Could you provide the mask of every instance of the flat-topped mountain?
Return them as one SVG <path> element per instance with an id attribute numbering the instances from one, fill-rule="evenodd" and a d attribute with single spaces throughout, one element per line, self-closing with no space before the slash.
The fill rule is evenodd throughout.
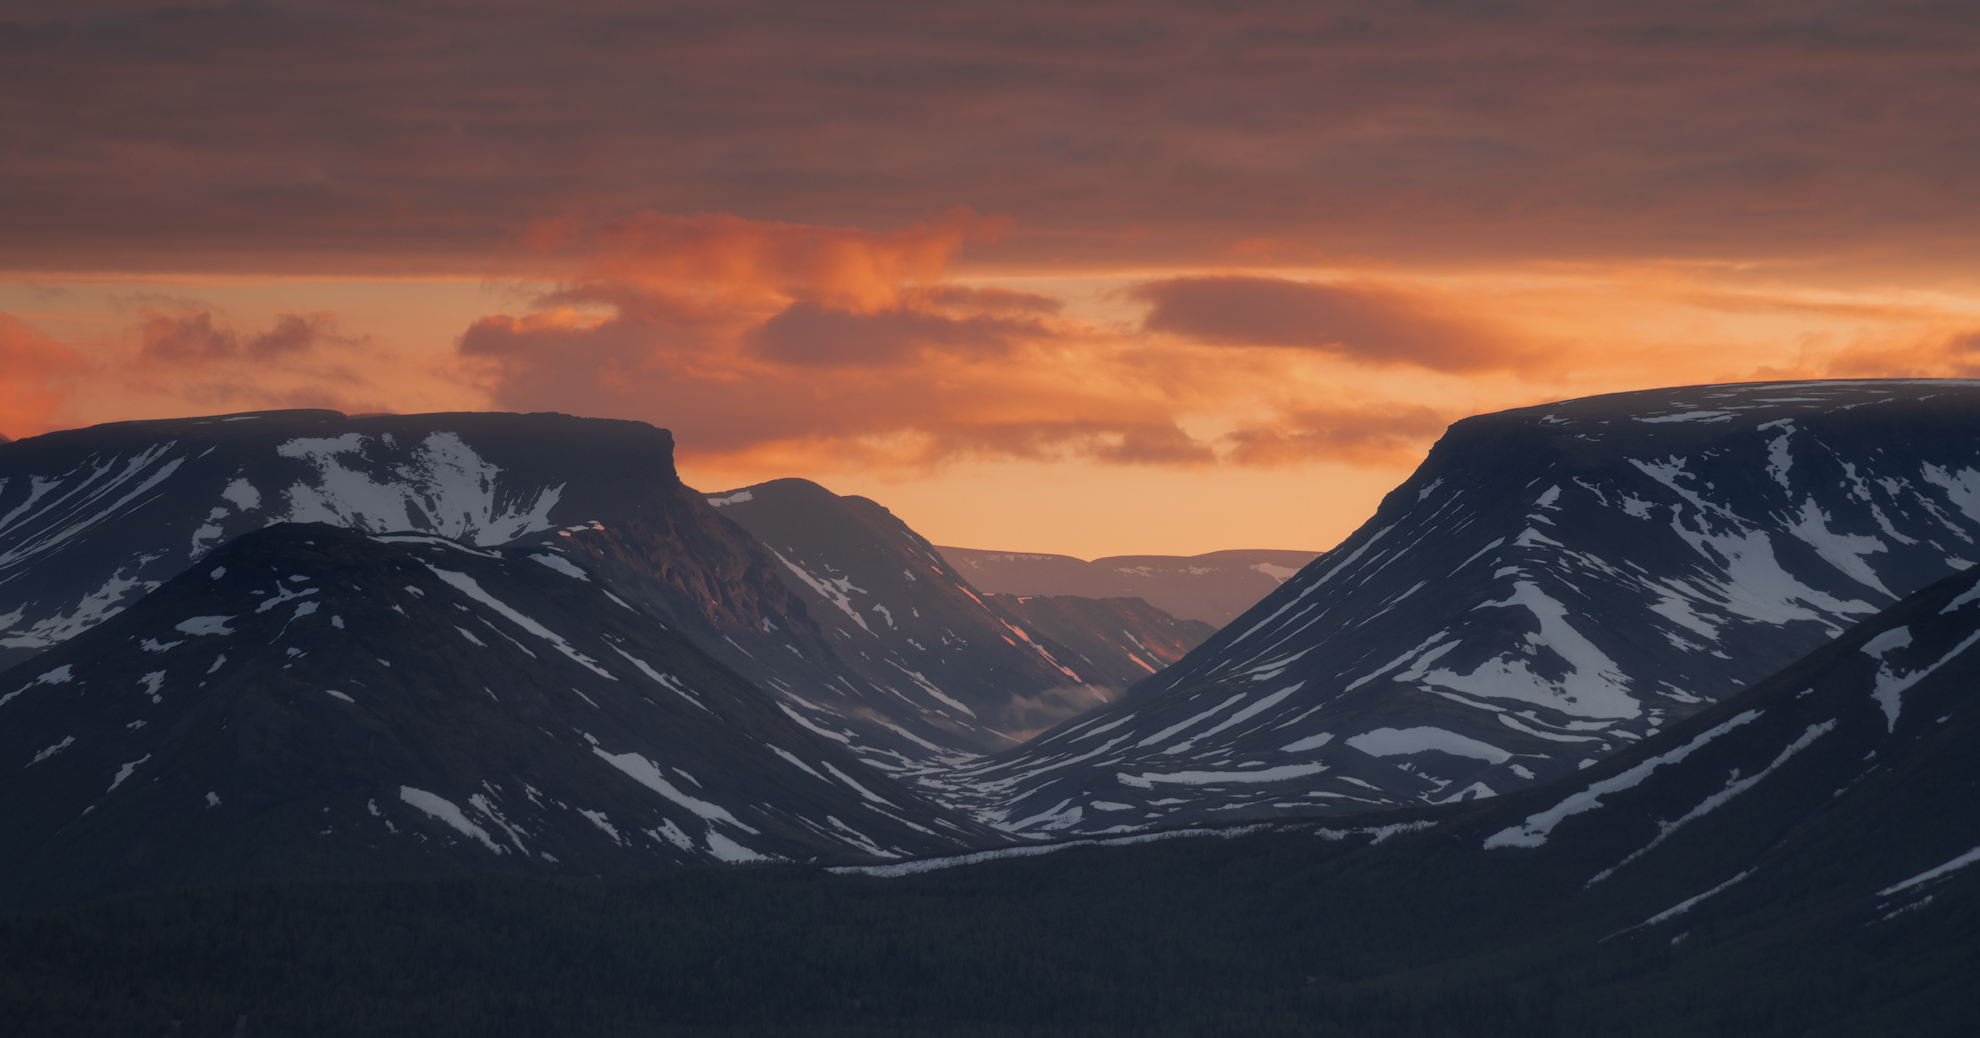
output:
<path id="1" fill-rule="evenodd" d="M 1175 617 L 1221 626 L 1235 619 L 1320 554 L 1308 551 L 1243 549 L 1212 552 L 1194 556 L 1137 555 L 1105 557 L 1090 562 L 1069 556 L 939 546 L 936 550 L 980 591 L 1021 596 L 1075 596 L 1089 598 L 1140 598 Z"/>
<path id="2" fill-rule="evenodd" d="M 557 537 L 541 545 L 485 550 L 427 534 L 366 535 L 324 524 L 281 524 L 237 538 L 115 617 L 0 677 L 0 761 L 10 773 L 0 811 L 10 837 L 0 855 L 2 883 L 14 899 L 249 876 L 503 869 L 586 876 L 681 862 L 893 857 L 980 845 L 995 833 L 898 785 L 839 742 L 817 734 L 679 634 L 653 622 L 572 561 Z"/>
<path id="3" fill-rule="evenodd" d="M 1470 418 L 1456 424 L 1366 525 L 1163 674 L 1146 680 L 1122 700 L 942 780 L 1022 832 L 1087 833 L 1316 811 L 1346 811 L 1497 795 L 1576 771 L 1761 679 L 1904 595 L 1980 560 L 1980 383 L 1879 381 L 1708 386 L 1609 395 Z"/>
<path id="4" fill-rule="evenodd" d="M 423 531 L 477 545 L 499 544 L 561 525 L 624 518 L 667 506 L 673 475 L 670 434 L 641 423 L 572 418 L 564 415 L 453 414 L 351 418 L 332 411 L 295 410 L 92 426 L 0 445 L 0 665 L 11 665 L 86 631 L 234 537 L 276 522 L 327 522 L 371 532 Z"/>

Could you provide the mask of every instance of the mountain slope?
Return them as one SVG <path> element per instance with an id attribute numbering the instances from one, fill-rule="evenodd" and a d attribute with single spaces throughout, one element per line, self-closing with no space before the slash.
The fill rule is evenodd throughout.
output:
<path id="1" fill-rule="evenodd" d="M 1089 562 L 1068 556 L 938 546 L 937 551 L 979 590 L 1021 596 L 1077 596 L 1089 598 L 1140 598 L 1178 618 L 1204 622 L 1216 627 L 1229 623 L 1318 556 L 1319 552 L 1280 550 L 1227 550 L 1186 557 L 1146 555 L 1105 557 Z"/>
<path id="2" fill-rule="evenodd" d="M 1748 690 L 1574 776 L 1491 804 L 1488 810 L 1442 825 L 1442 841 L 1477 849 L 1504 868 L 1553 876 L 1609 938 L 1667 943 L 1694 929 L 1771 913 L 1788 904 L 1837 911 L 1854 926 L 1873 926 L 1930 904 L 1934 892 L 1980 861 L 1980 770 L 1973 752 L 1980 734 L 1980 569 L 1936 582 Z"/>
<path id="3" fill-rule="evenodd" d="M 0 855 L 0 883 L 16 900 L 195 880 L 321 872 L 385 873 L 489 868 L 586 875 L 676 862 L 903 855 L 982 842 L 988 831 L 897 786 L 841 746 L 802 727 L 728 669 L 624 603 L 559 552 L 541 546 L 489 551 L 422 534 L 367 536 L 324 524 L 282 524 L 239 537 L 109 621 L 0 677 L 0 826 L 11 835 Z"/>
<path id="4" fill-rule="evenodd" d="M 1121 689 L 1175 662 L 1214 633 L 1216 629 L 1203 621 L 1178 619 L 1138 598 L 1089 598 L 1078 596 L 1026 596 L 985 594 L 981 601 L 1011 622 L 1070 652 L 1069 664 L 1084 673 L 1098 672 L 1103 683 Z"/>
<path id="5" fill-rule="evenodd" d="M 1143 642 L 1170 643 L 1188 636 L 1145 605 L 1096 603 L 1082 607 L 1091 617 L 1076 623 L 1065 610 L 994 605 L 978 594 L 928 542 L 884 508 L 863 497 L 836 495 L 809 480 L 782 479 L 708 496 L 710 503 L 757 538 L 781 566 L 786 584 L 805 604 L 840 656 L 872 683 L 911 708 L 910 715 L 877 703 L 870 707 L 899 725 L 925 715 L 980 750 L 1001 749 L 1101 702 L 1180 655 L 1151 653 Z M 1080 639 L 1086 651 L 1072 650 L 1026 619 L 1032 611 Z"/>
<path id="6" fill-rule="evenodd" d="M 1016 830 L 1080 833 L 1490 796 L 1572 772 L 1766 676 L 1904 594 L 1980 560 L 1980 385 L 1921 381 L 1710 386 L 1609 395 L 1459 421 L 1365 526 L 1183 660 L 1111 706 L 946 778 L 950 795 L 974 801 Z"/>

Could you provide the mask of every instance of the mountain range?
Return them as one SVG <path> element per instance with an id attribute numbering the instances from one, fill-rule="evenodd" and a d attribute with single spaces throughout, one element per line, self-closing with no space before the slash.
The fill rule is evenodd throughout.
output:
<path id="1" fill-rule="evenodd" d="M 295 411 L 113 425 L 34 438 L 0 447 L 0 633 L 16 664 L 0 675 L 0 721 L 21 769 L 10 825 L 26 837 L 0 865 L 24 897 L 144 887 L 178 877 L 470 869 L 604 875 L 691 861 L 912 859 L 1036 842 L 1448 806 L 1574 783 L 1788 666 L 1902 597 L 1980 562 L 1980 384 L 1890 381 L 1693 387 L 1594 397 L 1460 421 L 1360 531 L 1287 578 L 1245 552 L 1224 561 L 1277 588 L 1222 630 L 1175 617 L 1141 598 L 986 593 L 959 565 L 877 503 L 792 479 L 704 494 L 679 483 L 664 430 L 560 415 L 348 416 Z"/>
<path id="2" fill-rule="evenodd" d="M 1980 568 L 1952 575 L 1871 616 L 1772 676 L 1558 781 L 1503 796 L 1339 816 L 1045 843 L 883 864 L 663 870 L 632 879 L 584 883 L 458 878 L 232 884 L 165 890 L 0 921 L 0 1015 L 37 1034 L 137 1033 L 177 1018 L 203 1033 L 248 1021 L 269 1032 L 520 1035 L 572 1028 L 599 1035 L 893 1033 L 942 1036 L 1311 1035 L 1559 1035 L 1580 1038 L 1962 1036 L 1980 1024 L 1980 938 L 1980 768 L 1972 751 L 1980 721 Z"/>
<path id="3" fill-rule="evenodd" d="M 1177 618 L 1198 621 L 1217 627 L 1227 624 L 1319 555 L 1315 552 L 1284 550 L 1226 550 L 1190 556 L 1135 555 L 1106 557 L 1088 561 L 1062 555 L 996 551 L 945 546 L 935 549 L 978 590 L 1018 596 L 1072 596 L 1086 598 L 1140 598 Z"/>

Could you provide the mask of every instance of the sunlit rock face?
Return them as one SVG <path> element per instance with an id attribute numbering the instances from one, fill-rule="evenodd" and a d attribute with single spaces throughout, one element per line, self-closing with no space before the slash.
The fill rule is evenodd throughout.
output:
<path id="1" fill-rule="evenodd" d="M 1980 382 L 1868 381 L 1705 386 L 1609 395 L 1476 417 L 1457 423 L 1366 525 L 1173 667 L 1136 687 L 1125 699 L 949 777 L 947 794 L 971 801 L 1017 832 L 1067 834 L 1488 797 L 1573 772 L 1765 677 L 1903 596 L 1980 560 Z"/>
<path id="2" fill-rule="evenodd" d="M 778 709 L 772 699 L 572 562 L 569 545 L 555 541 L 488 550 L 424 533 L 368 535 L 325 524 L 280 524 L 239 537 L 103 624 L 0 676 L 0 820 L 10 835 L 0 859 L 8 906 L 164 884 L 292 875 L 498 870 L 570 876 L 635 871 L 673 863 L 896 858 L 980 846 L 1000 835 L 926 800 Z"/>

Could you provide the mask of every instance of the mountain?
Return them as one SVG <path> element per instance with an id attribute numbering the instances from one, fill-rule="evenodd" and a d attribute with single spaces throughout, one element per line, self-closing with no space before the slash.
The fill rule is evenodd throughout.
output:
<path id="1" fill-rule="evenodd" d="M 1089 562 L 1068 556 L 938 546 L 936 550 L 980 591 L 1023 596 L 1077 596 L 1089 598 L 1138 597 L 1176 617 L 1221 626 L 1230 622 L 1319 555 L 1315 552 L 1283 550 L 1226 550 L 1191 556 L 1142 555 L 1106 557 Z"/>
<path id="2" fill-rule="evenodd" d="M 1904 595 L 1980 560 L 1980 383 L 1950 381 L 1878 381 L 1708 386 L 1608 395 L 1458 421 L 1367 524 L 1185 658 L 1107 707 L 940 779 L 950 795 L 1019 832 L 1077 834 L 1489 797 L 1569 774 L 1763 678 Z"/>
<path id="3" fill-rule="evenodd" d="M 244 1015 L 268 1033 L 528 1035 L 579 1022 L 586 1034 L 911 1034 L 932 1036 L 1125 1035 L 1558 1035 L 1564 1038 L 1963 1038 L 1980 1025 L 1980 797 L 1980 568 L 1930 585 L 1757 684 L 1581 771 L 1504 797 L 1345 816 L 1093 839 L 877 865 L 670 871 L 633 880 L 585 883 L 453 881 L 231 885 L 154 893 L 0 922 L 0 1016 L 35 1034 L 154 1033 L 183 1016 L 189 1033 L 219 1033 Z"/>
<path id="4" fill-rule="evenodd" d="M 9 761 L 0 804 L 0 885 L 12 898 L 252 876 L 501 869 L 587 876 L 681 862 L 903 856 L 979 844 L 993 832 L 920 798 L 796 721 L 728 668 L 625 603 L 551 544 L 489 550 L 423 534 L 365 535 L 326 524 L 283 524 L 240 536 L 112 618 L 0 677 L 0 761 Z"/>
<path id="5" fill-rule="evenodd" d="M 1108 699 L 1178 657 L 1210 632 L 1177 622 L 1143 602 L 1095 601 L 1074 605 L 995 603 L 980 595 L 928 542 L 883 507 L 864 497 L 838 495 L 805 479 L 783 479 L 708 495 L 708 502 L 755 537 L 780 565 L 780 574 L 842 658 L 869 683 L 886 691 L 879 706 L 818 690 L 843 715 L 876 710 L 897 726 L 914 717 L 935 719 L 953 741 L 978 750 L 1001 749 Z M 1072 648 L 1050 630 L 1078 642 Z"/>
<path id="6" fill-rule="evenodd" d="M 419 531 L 482 547 L 521 542 L 554 543 L 614 593 L 780 698 L 787 709 L 880 766 L 899 770 L 931 767 L 1011 742 L 928 711 L 928 696 L 897 671 L 882 686 L 851 665 L 790 585 L 788 568 L 677 478 L 669 433 L 643 423 L 543 414 L 448 414 L 351 418 L 333 411 L 274 411 L 205 418 L 116 423 L 0 444 L 0 667 L 20 664 L 102 623 L 234 537 L 279 522 L 325 522 L 371 533 Z M 1036 727 L 1066 715 L 1047 708 Z"/>

